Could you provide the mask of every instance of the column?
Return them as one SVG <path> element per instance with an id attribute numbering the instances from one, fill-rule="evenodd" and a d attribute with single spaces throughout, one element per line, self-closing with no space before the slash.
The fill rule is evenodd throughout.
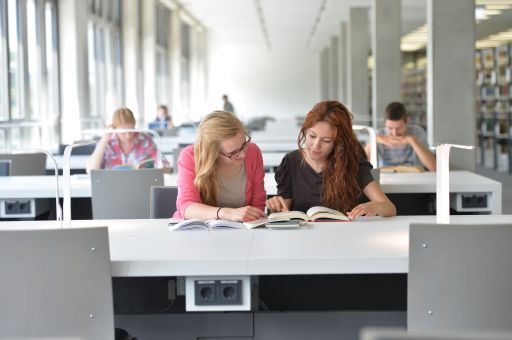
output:
<path id="1" fill-rule="evenodd" d="M 347 73 L 348 77 L 347 82 L 348 87 L 347 90 L 348 99 L 347 103 L 353 114 L 355 123 L 367 124 L 369 112 L 369 92 L 368 69 L 367 64 L 369 49 L 368 14 L 368 8 L 364 7 L 352 7 L 349 12 L 349 16 L 347 40 Z"/>
<path id="2" fill-rule="evenodd" d="M 87 1 L 67 0 L 63 0 L 58 3 L 59 35 L 59 45 L 66 47 L 60 49 L 59 64 L 61 111 L 61 142 L 68 144 L 80 138 L 81 134 L 80 118 L 89 108 L 89 97 L 87 71 L 87 14 L 89 10 Z"/>
<path id="3" fill-rule="evenodd" d="M 122 27 L 123 59 L 123 69 L 125 105 L 133 111 L 135 116 L 142 118 L 144 110 L 143 103 L 139 102 L 139 89 L 142 79 L 139 79 L 139 72 L 141 60 L 140 57 L 141 45 L 139 31 L 139 0 L 124 0 L 122 8 L 122 22 L 125 23 Z"/>
<path id="4" fill-rule="evenodd" d="M 347 99 L 347 22 L 342 22 L 340 26 L 340 34 L 338 40 L 338 48 L 339 46 L 338 55 L 338 97 L 341 102 L 346 103 Z"/>
<path id="5" fill-rule="evenodd" d="M 401 0 L 373 0 L 372 23 L 372 45 L 373 59 L 372 82 L 372 126 L 377 127 L 383 120 L 383 113 L 385 108 L 390 102 L 400 100 L 401 53 L 400 49 L 401 27 Z"/>
<path id="6" fill-rule="evenodd" d="M 427 49 L 427 125 L 428 140 L 430 145 L 437 145 L 443 143 L 449 143 L 467 145 L 476 145 L 476 128 L 474 66 L 475 24 L 474 12 L 475 5 L 473 0 L 428 0 L 427 7 L 428 44 Z M 459 152 L 455 149 L 450 158 L 453 169 L 475 170 L 476 156 L 476 150 L 466 150 Z"/>
<path id="7" fill-rule="evenodd" d="M 144 111 L 141 116 L 145 117 L 148 121 L 152 119 L 156 112 L 157 103 L 156 102 L 156 57 L 155 53 L 156 49 L 156 29 L 155 25 L 156 17 L 156 1 L 152 0 L 148 0 L 144 1 L 141 1 L 142 9 L 142 39 L 141 43 L 142 49 L 143 71 L 143 85 Z"/>
<path id="8" fill-rule="evenodd" d="M 338 43 L 338 37 L 331 37 L 330 54 L 330 93 L 329 100 L 338 100 Z"/>

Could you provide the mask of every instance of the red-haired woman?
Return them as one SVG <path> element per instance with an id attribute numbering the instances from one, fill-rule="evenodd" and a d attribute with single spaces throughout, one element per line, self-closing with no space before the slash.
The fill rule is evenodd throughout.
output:
<path id="1" fill-rule="evenodd" d="M 350 112 L 344 105 L 337 101 L 325 101 L 316 104 L 308 114 L 299 134 L 298 141 L 299 149 L 286 154 L 275 174 L 277 185 L 277 195 L 267 200 L 266 205 L 271 211 L 306 210 L 313 206 L 324 206 L 347 213 L 348 217 L 353 219 L 359 216 L 396 216 L 396 208 L 382 191 L 378 183 L 374 181 L 370 171 L 372 166 L 366 159 L 363 149 L 356 138 L 352 128 L 352 116 Z M 370 202 L 359 204 L 362 193 L 366 196 Z"/>

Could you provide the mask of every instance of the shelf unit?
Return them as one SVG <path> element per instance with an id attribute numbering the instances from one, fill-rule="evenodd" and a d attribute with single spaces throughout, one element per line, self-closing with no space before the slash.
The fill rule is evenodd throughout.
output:
<path id="1" fill-rule="evenodd" d="M 476 107 L 478 122 L 477 136 L 479 141 L 480 153 L 480 165 L 491 166 L 495 169 L 500 169 L 500 158 L 506 158 L 508 172 L 512 174 L 512 90 L 511 73 L 512 69 L 511 58 L 512 51 L 510 43 L 493 48 L 488 48 L 476 51 L 475 58 L 476 95 L 477 93 Z"/>
<path id="2" fill-rule="evenodd" d="M 426 128 L 426 118 L 427 110 L 426 106 L 427 98 L 427 90 L 426 57 L 424 51 L 411 54 L 405 54 L 401 80 L 401 99 L 408 113 L 410 122 L 414 124 L 420 125 Z"/>

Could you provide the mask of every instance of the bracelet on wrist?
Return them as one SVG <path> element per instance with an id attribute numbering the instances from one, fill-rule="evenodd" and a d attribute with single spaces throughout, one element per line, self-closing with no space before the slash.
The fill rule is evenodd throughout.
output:
<path id="1" fill-rule="evenodd" d="M 223 207 L 219 207 L 216 213 L 216 219 L 219 220 L 220 219 L 219 214 L 219 213 L 222 208 Z"/>

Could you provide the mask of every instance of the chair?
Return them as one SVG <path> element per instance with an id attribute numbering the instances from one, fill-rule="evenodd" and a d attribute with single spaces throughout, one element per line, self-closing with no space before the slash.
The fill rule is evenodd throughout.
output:
<path id="1" fill-rule="evenodd" d="M 37 230 L 0 230 L 0 339 L 80 339 L 85 340 L 114 339 L 114 320 L 108 232 L 106 227 L 101 228 Z"/>
<path id="2" fill-rule="evenodd" d="M 0 160 L 0 176 L 9 176 L 10 174 L 11 161 L 9 160 Z"/>
<path id="3" fill-rule="evenodd" d="M 163 186 L 152 186 L 150 192 L 150 219 L 165 218 L 170 218 L 176 210 L 176 202 L 178 191 L 177 187 Z"/>
<path id="4" fill-rule="evenodd" d="M 43 153 L 22 153 L 18 154 L 0 154 L 0 160 L 11 160 L 10 171 L 10 176 L 31 176 L 46 175 L 46 161 L 47 155 Z"/>
<path id="5" fill-rule="evenodd" d="M 469 225 L 410 224 L 408 291 L 408 306 L 407 311 L 408 331 L 418 332 L 499 331 L 512 331 L 512 226 L 503 224 Z"/>
<path id="6" fill-rule="evenodd" d="M 92 170 L 91 175 L 92 209 L 93 213 L 93 219 L 145 219 L 149 218 L 150 207 L 149 202 L 151 185 L 162 186 L 164 182 L 162 169 L 141 169 L 139 170 Z"/>
<path id="7" fill-rule="evenodd" d="M 414 333 L 408 332 L 404 329 L 394 328 L 374 328 L 371 327 L 362 329 L 360 336 L 360 340 L 512 340 L 512 333 L 479 332 L 445 333 Z"/>

